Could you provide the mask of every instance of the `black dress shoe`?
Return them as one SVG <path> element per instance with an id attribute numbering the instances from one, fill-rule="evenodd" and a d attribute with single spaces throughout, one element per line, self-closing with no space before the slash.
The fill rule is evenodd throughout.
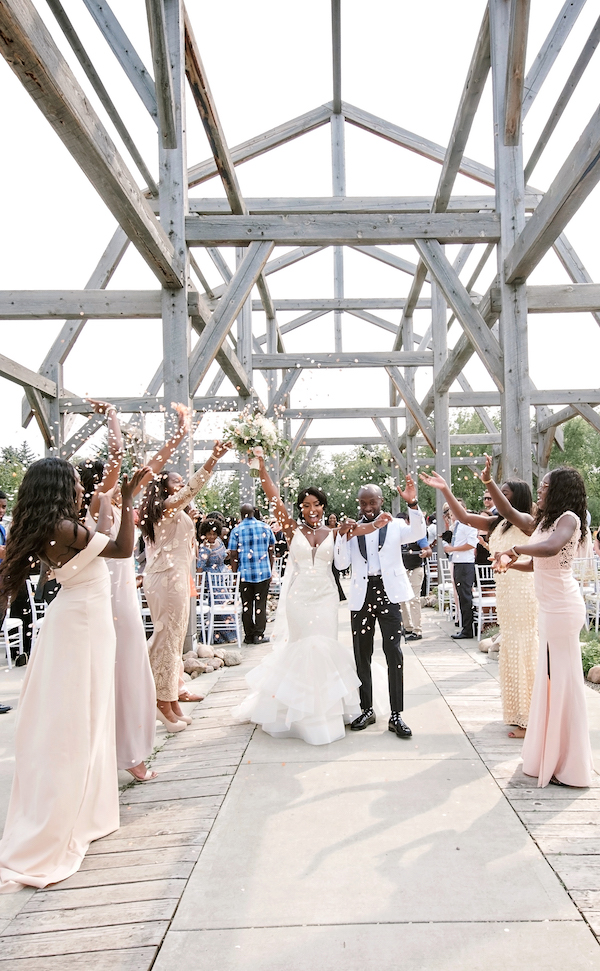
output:
<path id="1" fill-rule="evenodd" d="M 462 631 L 451 635 L 452 639 L 473 639 L 473 634 L 464 633 Z"/>
<path id="2" fill-rule="evenodd" d="M 12 710 L 11 706 L 4 705 L 0 705 L 0 714 L 3 714 L 8 712 Z"/>
<path id="3" fill-rule="evenodd" d="M 397 716 L 389 721 L 388 726 L 389 731 L 394 732 L 398 737 L 407 738 L 412 736 L 412 732 L 400 716 Z"/>
<path id="4" fill-rule="evenodd" d="M 350 727 L 352 731 L 359 731 L 363 730 L 368 726 L 376 722 L 376 717 L 373 711 L 369 712 L 364 712 L 351 723 Z"/>
<path id="5" fill-rule="evenodd" d="M 406 641 L 414 641 L 422 639 L 422 635 L 415 632 L 410 632 L 406 634 Z"/>
<path id="6" fill-rule="evenodd" d="M 256 635 L 253 640 L 253 644 L 256 645 L 262 644 L 270 642 L 270 638 L 263 635 Z"/>

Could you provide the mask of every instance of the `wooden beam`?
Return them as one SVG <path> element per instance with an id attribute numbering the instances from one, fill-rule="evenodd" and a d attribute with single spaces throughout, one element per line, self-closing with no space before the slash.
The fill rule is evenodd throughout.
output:
<path id="1" fill-rule="evenodd" d="M 422 409 L 414 393 L 409 386 L 407 382 L 400 372 L 397 367 L 388 367 L 387 370 L 389 376 L 415 422 L 421 431 L 431 449 L 435 452 L 436 448 L 434 430 Z"/>
<path id="2" fill-rule="evenodd" d="M 522 113 L 524 118 L 527 113 L 552 67 L 580 13 L 587 0 L 566 0 L 531 67 L 525 79 Z"/>
<path id="3" fill-rule="evenodd" d="M 222 344 L 217 353 L 215 359 L 222 371 L 225 377 L 229 379 L 233 386 L 240 395 L 247 397 L 252 394 L 252 388 L 245 370 L 235 351 L 225 339 Z M 203 319 L 198 316 L 191 317 L 193 329 L 200 335 L 204 332 L 206 325 Z"/>
<path id="4" fill-rule="evenodd" d="M 600 313 L 600 284 L 591 283 L 548 285 L 526 286 L 528 312 L 533 314 L 566 313 L 580 313 L 585 312 Z M 491 290 L 492 311 L 499 314 L 501 310 L 501 290 L 494 286 Z"/>
<path id="5" fill-rule="evenodd" d="M 360 214 L 379 213 L 424 213 L 431 212 L 435 196 L 370 196 L 351 197 L 347 196 L 293 197 L 245 197 L 245 201 L 249 214 L 279 214 L 356 213 Z M 454 212 L 468 212 L 495 211 L 495 195 L 460 195 L 450 196 L 445 211 Z M 222 215 L 230 212 L 230 207 L 226 199 L 207 197 L 189 199 L 189 211 L 198 215 Z M 528 192 L 526 199 L 526 207 L 532 210 L 536 207 L 543 193 Z"/>
<path id="6" fill-rule="evenodd" d="M 600 42 L 600 16 L 594 26 L 576 62 L 534 147 L 527 162 L 524 172 L 524 180 L 528 181 L 550 139 L 593 55 Z"/>
<path id="7" fill-rule="evenodd" d="M 35 418 L 44 442 L 44 446 L 48 451 L 53 445 L 54 439 L 50 424 L 48 402 L 37 389 L 35 389 L 30 386 L 24 386 L 23 411 L 27 412 L 28 422 L 31 418 Z"/>
<path id="8" fill-rule="evenodd" d="M 465 333 L 499 389 L 503 390 L 504 383 L 502 353 L 500 346 L 489 330 L 488 326 L 477 309 L 473 304 L 467 291 L 445 256 L 439 242 L 432 240 L 416 240 L 415 244 L 430 272 L 440 287 L 448 303 L 454 311 Z"/>
<path id="9" fill-rule="evenodd" d="M 412 276 L 416 273 L 417 265 L 383 249 L 373 246 L 354 246 L 353 249 L 362 253 Z"/>
<path id="10" fill-rule="evenodd" d="M 505 86 L 504 109 L 504 145 L 515 145 L 519 143 L 521 136 L 521 110 L 525 73 L 525 64 L 530 8 L 530 0 L 511 0 L 510 27 L 510 35 Z"/>
<path id="11" fill-rule="evenodd" d="M 57 393 L 57 387 L 55 382 L 23 366 L 0 353 L 0 376 L 25 388 L 31 387 L 39 391 L 49 397 L 56 397 Z"/>
<path id="12" fill-rule="evenodd" d="M 161 290 L 131 290 L 83 289 L 85 290 L 47 291 L 0 291 L 0 320 L 52 320 L 58 318 L 69 320 L 94 319 L 153 319 L 161 317 Z"/>
<path id="13" fill-rule="evenodd" d="M 340 420 L 374 418 L 404 418 L 406 414 L 405 408 L 395 407 L 382 407 L 377 405 L 370 407 L 323 408 L 286 409 L 279 415 L 282 419 L 301 420 L 308 417 L 314 420 Z"/>
<path id="14" fill-rule="evenodd" d="M 578 283 L 593 283 L 592 279 L 585 267 L 564 233 L 563 233 L 554 241 L 553 248 L 560 261 L 573 282 Z M 600 326 L 600 313 L 593 312 L 593 316 Z"/>
<path id="15" fill-rule="evenodd" d="M 163 285 L 177 287 L 182 286 L 182 269 L 171 242 L 133 179 L 104 127 L 90 105 L 88 100 L 30 0 L 3 0 L 0 4 L 0 48 L 10 66 L 43 112 L 54 129 L 92 183 L 103 200 Z"/>
<path id="16" fill-rule="evenodd" d="M 152 175 L 131 136 L 128 128 L 122 119 L 104 85 L 63 7 L 60 0 L 48 0 L 48 4 L 95 92 L 137 167 L 149 190 L 154 196 L 158 196 L 158 188 Z"/>
<path id="17" fill-rule="evenodd" d="M 284 368 L 308 369 L 356 367 L 360 368 L 397 366 L 406 367 L 431 366 L 432 360 L 432 354 L 428 352 L 419 353 L 415 352 L 367 352 L 362 351 L 354 353 L 350 352 L 336 353 L 253 355 L 253 368 L 261 370 Z"/>
<path id="18" fill-rule="evenodd" d="M 406 474 L 406 461 L 405 457 L 400 450 L 397 443 L 389 432 L 381 418 L 373 416 L 372 420 L 380 435 L 384 443 L 388 448 L 393 459 L 398 467 Z"/>
<path id="19" fill-rule="evenodd" d="M 378 316 L 365 311 L 356 310 L 352 311 L 347 311 L 352 315 L 373 325 L 395 335 L 397 334 L 397 325 L 394 324 Z"/>
<path id="20" fill-rule="evenodd" d="M 570 405 L 558 412 L 551 414 L 537 424 L 537 429 L 538 433 L 541 434 L 567 421 L 578 413 L 576 407 Z"/>
<path id="21" fill-rule="evenodd" d="M 146 0 L 146 8 L 155 79 L 155 93 L 162 146 L 166 149 L 173 149 L 177 148 L 176 113 L 172 74 L 171 75 L 169 48 L 166 30 L 164 0 Z"/>
<path id="22" fill-rule="evenodd" d="M 348 122 L 422 156 L 443 164 L 446 156 L 446 148 L 440 145 L 395 125 L 388 121 L 347 103 L 343 101 L 343 113 Z M 458 171 L 462 174 L 488 186 L 494 186 L 494 169 L 463 156 Z"/>
<path id="23" fill-rule="evenodd" d="M 294 455 L 299 447 L 305 444 L 305 436 L 312 423 L 312 418 L 304 418 L 291 443 L 291 454 Z"/>
<path id="24" fill-rule="evenodd" d="M 403 297 L 390 298 L 386 297 L 378 298 L 320 298 L 278 299 L 274 301 L 274 307 L 276 311 L 284 312 L 293 311 L 310 311 L 314 310 L 322 312 L 382 309 L 388 310 L 401 309 L 405 306 L 407 298 Z M 417 309 L 430 309 L 432 302 L 428 299 L 422 299 L 417 302 Z M 253 301 L 252 310 L 259 311 L 263 308 L 260 301 Z"/>
<path id="25" fill-rule="evenodd" d="M 83 0 L 84 3 L 119 63 L 154 121 L 158 124 L 158 117 L 155 86 L 152 78 L 112 10 L 106 0 Z"/>
<path id="26" fill-rule="evenodd" d="M 60 457 L 68 460 L 90 439 L 95 432 L 105 425 L 106 420 L 104 416 L 93 414 L 81 427 L 78 431 L 73 434 L 61 447 L 60 452 Z"/>
<path id="27" fill-rule="evenodd" d="M 345 245 L 399 245 L 412 242 L 416 238 L 437 239 L 443 242 L 484 242 L 498 240 L 500 230 L 498 217 L 492 213 L 473 214 L 469 213 L 416 214 L 372 216 L 336 213 L 332 214 L 318 214 L 309 218 L 294 214 L 289 215 L 241 216 L 237 215 L 204 217 L 192 215 L 186 219 L 186 239 L 190 246 L 243 246 L 254 240 L 270 239 L 279 246 L 294 246 L 301 244 L 326 246 Z"/>
<path id="28" fill-rule="evenodd" d="M 274 417 L 281 408 L 285 406 L 285 400 L 289 395 L 301 373 L 301 369 L 292 369 L 283 374 L 281 383 L 268 407 L 266 413 L 267 417 Z"/>
<path id="29" fill-rule="evenodd" d="M 578 403 L 573 406 L 576 412 L 588 422 L 595 430 L 600 432 L 600 416 L 596 410 L 586 403 Z"/>
<path id="30" fill-rule="evenodd" d="M 504 266 L 506 282 L 511 283 L 526 278 L 537 265 L 591 192 L 600 179 L 600 106 L 594 113 L 585 129 L 506 258 Z"/>
<path id="31" fill-rule="evenodd" d="M 254 242 L 248 248 L 245 258 L 233 276 L 209 323 L 192 352 L 189 371 L 190 391 L 194 394 L 220 349 L 243 304 L 250 293 L 273 248 L 273 242 Z"/>
<path id="32" fill-rule="evenodd" d="M 272 129 L 258 135 L 230 149 L 231 158 L 234 164 L 238 165 L 257 157 L 306 133 L 330 123 L 332 105 L 329 103 L 313 109 Z M 188 186 L 192 187 L 215 177 L 218 173 L 216 162 L 213 158 L 188 168 Z"/>

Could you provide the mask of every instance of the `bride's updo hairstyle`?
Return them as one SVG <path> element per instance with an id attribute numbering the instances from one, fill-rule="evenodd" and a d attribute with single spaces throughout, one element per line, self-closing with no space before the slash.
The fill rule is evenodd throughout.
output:
<path id="1" fill-rule="evenodd" d="M 536 525 L 541 525 L 543 530 L 548 530 L 557 519 L 567 510 L 573 511 L 579 517 L 581 528 L 581 542 L 588 534 L 587 519 L 587 499 L 584 480 L 578 471 L 571 467 L 558 467 L 549 473 L 549 482 L 543 509 L 537 510 Z"/>
<path id="2" fill-rule="evenodd" d="M 326 508 L 328 503 L 327 496 L 319 487 L 310 486 L 301 490 L 300 491 L 297 498 L 297 506 L 300 511 L 302 502 L 307 495 L 310 495 L 316 498 L 321 505 Z"/>

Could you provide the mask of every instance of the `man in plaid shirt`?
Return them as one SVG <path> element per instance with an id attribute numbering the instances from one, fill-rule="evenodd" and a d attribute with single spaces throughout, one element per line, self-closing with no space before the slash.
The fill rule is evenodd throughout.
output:
<path id="1" fill-rule="evenodd" d="M 275 537 L 271 527 L 255 518 L 255 508 L 249 504 L 243 504 L 240 509 L 241 521 L 231 532 L 229 539 L 230 560 L 232 570 L 240 573 L 240 591 L 243 607 L 243 622 L 246 644 L 260 644 L 268 640 L 264 635 L 266 624 L 266 608 L 267 596 L 272 573 L 272 565 L 274 553 Z"/>

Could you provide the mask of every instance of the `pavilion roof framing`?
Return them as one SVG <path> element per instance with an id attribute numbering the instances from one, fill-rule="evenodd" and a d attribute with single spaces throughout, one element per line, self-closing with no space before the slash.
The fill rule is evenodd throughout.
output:
<path id="1" fill-rule="evenodd" d="M 369 417 L 399 468 L 406 468 L 406 440 L 424 441 L 436 452 L 436 431 L 430 419 L 436 395 L 446 395 L 449 407 L 476 407 L 484 424 L 486 435 L 470 437 L 473 444 L 498 444 L 498 434 L 485 408 L 504 402 L 506 369 L 500 319 L 508 287 L 518 290 L 530 313 L 591 313 L 600 324 L 600 284 L 594 283 L 562 231 L 600 178 L 600 108 L 595 112 L 546 193 L 526 185 L 521 165 L 521 212 L 532 212 L 506 250 L 497 195 L 451 194 L 458 173 L 496 191 L 496 170 L 464 155 L 500 37 L 499 0 L 487 4 L 447 147 L 342 100 L 340 0 L 332 0 L 333 100 L 229 148 L 183 0 L 146 0 L 154 73 L 153 78 L 105 0 L 83 1 L 156 126 L 163 150 L 178 151 L 178 97 L 170 63 L 168 17 L 179 16 L 187 81 L 206 133 L 213 157 L 187 168 L 188 189 L 220 176 L 227 199 L 181 197 L 187 246 L 206 250 L 218 267 L 224 283 L 212 287 L 190 251 L 190 267 L 202 289 L 195 291 L 150 198 L 158 190 L 59 0 L 48 1 L 88 79 L 147 184 L 138 187 L 30 0 L 0 0 L 0 49 L 120 224 L 84 290 L 0 291 L 0 320 L 64 320 L 38 374 L 2 356 L 0 375 L 24 386 L 23 424 L 36 417 L 47 446 L 68 453 L 99 426 L 94 417 L 66 441 L 63 427 L 56 438 L 56 415 L 90 414 L 89 405 L 62 388 L 62 367 L 88 319 L 147 320 L 164 316 L 164 289 L 183 290 L 178 311 L 199 336 L 188 360 L 189 393 L 195 409 L 260 402 L 253 386 L 253 372 L 263 372 L 269 391 L 267 414 L 301 422 L 292 437 L 295 445 L 352 444 L 354 437 L 307 438 L 311 421 Z M 501 138 L 520 160 L 521 125 L 583 7 L 584 0 L 566 1 L 526 76 L 524 71 L 530 0 L 510 0 L 505 65 L 503 87 Z M 348 197 L 345 189 L 344 124 L 350 124 L 440 164 L 440 175 L 434 196 Z M 327 124 L 331 126 L 333 189 L 330 197 L 243 198 L 236 167 Z M 303 370 L 349 367 L 383 369 L 393 396 L 390 408 L 293 408 L 289 398 Z M 432 298 L 420 296 L 424 282 L 439 287 L 462 333 L 436 374 L 435 383 L 420 402 L 414 394 L 414 369 L 433 366 L 431 327 L 414 334 L 412 313 L 432 310 Z M 530 404 L 536 408 L 538 446 L 547 457 L 550 439 L 563 422 L 578 414 L 600 431 L 599 394 L 591 389 L 540 392 L 529 384 Z M 345 297 L 343 286 L 343 247 L 349 247 L 412 278 L 407 297 Z M 272 298 L 266 278 L 325 249 L 334 249 L 334 297 Z M 531 173 L 600 40 L 600 20 L 596 22 L 526 166 Z M 109 283 L 131 240 L 158 278 L 163 290 L 110 290 Z M 286 354 L 283 337 L 332 312 L 334 316 L 335 350 Z M 389 351 L 343 349 L 343 312 L 390 334 Z M 573 283 L 527 286 L 527 276 L 552 246 Z M 163 372 L 160 366 L 144 396 L 113 399 L 126 415 L 169 409 L 159 395 Z M 498 244 L 505 248 L 500 274 L 482 297 L 473 291 L 474 282 Z M 474 392 L 462 370 L 476 352 L 497 390 Z M 459 275 L 475 245 L 483 247 L 466 286 Z M 413 244 L 416 263 L 383 247 Z M 266 332 L 254 335 L 252 314 L 266 313 Z M 444 254 L 444 244 L 463 244 L 453 266 Z M 231 270 L 220 250 L 237 247 L 237 269 Z M 225 376 L 236 390 L 230 398 L 217 393 Z M 377 313 L 401 312 L 399 325 Z M 280 325 L 276 313 L 300 313 Z M 397 436 L 397 420 L 405 418 L 406 430 Z M 205 396 L 201 389 L 209 372 L 213 376 Z M 554 415 L 548 408 L 553 403 L 566 406 Z M 503 451 L 512 431 L 503 430 Z M 450 391 L 457 380 L 462 392 Z M 255 286 L 261 300 L 251 299 Z"/>

